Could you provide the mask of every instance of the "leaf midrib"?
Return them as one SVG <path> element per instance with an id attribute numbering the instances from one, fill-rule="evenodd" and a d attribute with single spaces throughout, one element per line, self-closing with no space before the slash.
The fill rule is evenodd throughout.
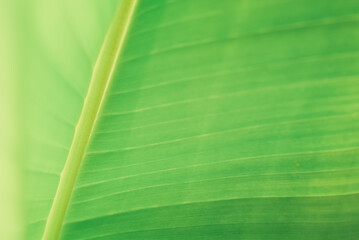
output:
<path id="1" fill-rule="evenodd" d="M 138 0 L 125 0 L 119 6 L 114 19 L 107 34 L 96 62 L 93 72 L 89 88 L 84 103 L 79 120 L 77 124 L 71 146 L 60 179 L 57 190 L 46 224 L 42 238 L 44 240 L 53 240 L 58 239 L 61 233 L 63 223 L 78 173 L 100 111 L 103 105 L 104 100 L 121 52 L 133 15 Z"/>

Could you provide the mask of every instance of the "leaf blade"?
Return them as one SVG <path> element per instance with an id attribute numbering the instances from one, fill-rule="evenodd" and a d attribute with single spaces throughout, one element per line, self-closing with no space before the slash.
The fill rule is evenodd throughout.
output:
<path id="1" fill-rule="evenodd" d="M 225 1 L 219 6 L 217 1 L 161 1 L 155 5 L 142 1 L 139 6 L 123 57 L 119 63 L 120 73 L 116 73 L 113 84 L 77 183 L 62 238 L 116 239 L 122 237 L 128 239 L 257 239 L 277 239 L 289 236 L 293 239 L 347 238 L 358 233 L 355 227 L 358 209 L 353 203 L 357 200 L 358 186 L 356 153 L 358 144 L 357 138 L 358 116 L 357 91 L 357 59 L 356 28 L 358 5 L 353 1 L 344 6 L 338 1 L 325 3 L 275 1 L 270 3 Z M 208 202 L 219 203 L 208 206 Z"/>

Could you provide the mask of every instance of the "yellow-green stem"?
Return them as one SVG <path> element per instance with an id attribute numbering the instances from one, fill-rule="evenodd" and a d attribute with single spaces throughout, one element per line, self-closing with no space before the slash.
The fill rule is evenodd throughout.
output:
<path id="1" fill-rule="evenodd" d="M 76 127 L 74 137 L 70 149 L 60 180 L 54 201 L 48 217 L 42 240 L 55 240 L 59 238 L 68 206 L 79 170 L 100 111 L 119 56 L 133 15 L 137 0 L 124 0 L 120 5 L 110 28 L 105 39 L 96 63 L 89 88 L 78 123 Z"/>

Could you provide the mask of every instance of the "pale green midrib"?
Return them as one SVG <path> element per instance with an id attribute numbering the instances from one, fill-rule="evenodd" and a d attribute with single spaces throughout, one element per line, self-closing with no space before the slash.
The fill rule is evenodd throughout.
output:
<path id="1" fill-rule="evenodd" d="M 64 168 L 61 175 L 57 191 L 49 214 L 42 238 L 44 240 L 54 240 L 58 239 L 61 233 L 63 223 L 76 179 L 87 147 L 100 111 L 119 56 L 133 15 L 137 0 L 124 0 L 120 5 L 115 15 L 115 17 L 107 34 L 94 68 L 91 81 L 78 123 L 76 127 L 74 136 Z"/>

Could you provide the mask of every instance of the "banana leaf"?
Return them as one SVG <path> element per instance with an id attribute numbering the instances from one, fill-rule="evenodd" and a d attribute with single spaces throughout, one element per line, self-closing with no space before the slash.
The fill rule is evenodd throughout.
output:
<path id="1" fill-rule="evenodd" d="M 19 213 L 14 221 L 3 224 L 8 232 L 18 228 L 24 234 L 13 234 L 20 239 L 68 240 L 85 239 L 126 239 L 130 240 L 201 239 L 211 240 L 234 239 L 254 240 L 265 239 L 304 239 L 317 240 L 358 239 L 359 232 L 359 2 L 355 0 L 271 0 L 168 0 L 76 1 L 34 0 L 30 2 L 17 2 L 22 14 L 16 12 L 18 35 L 18 86 L 13 92 L 18 99 L 17 116 L 20 132 L 16 158 L 19 175 L 4 195 L 8 196 L 15 189 L 21 193 L 12 194 L 21 201 L 4 215 L 4 219 Z"/>

